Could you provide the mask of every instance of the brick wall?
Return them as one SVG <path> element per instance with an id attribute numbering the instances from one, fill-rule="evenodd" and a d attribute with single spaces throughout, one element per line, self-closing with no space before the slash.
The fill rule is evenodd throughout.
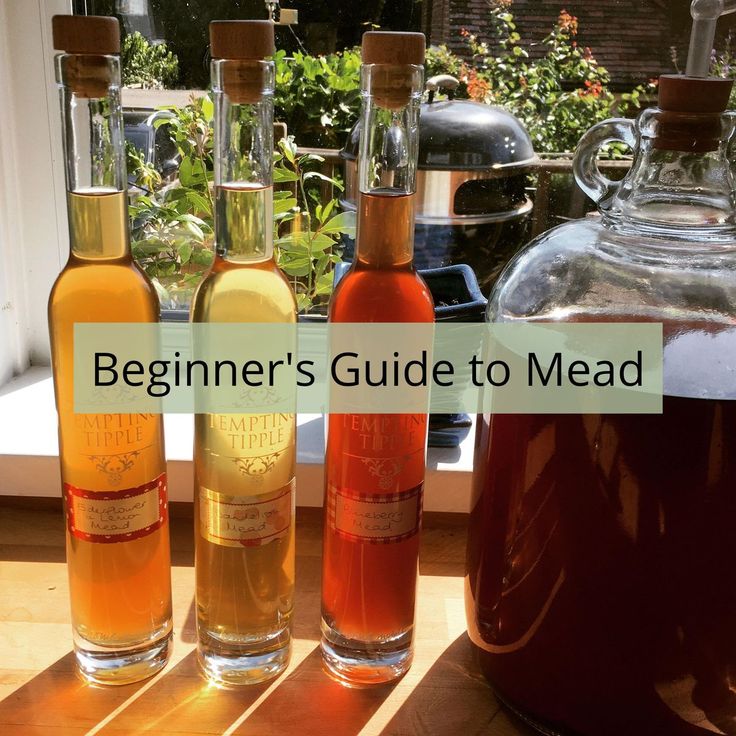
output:
<path id="1" fill-rule="evenodd" d="M 514 0 L 511 7 L 525 48 L 532 42 L 532 56 L 544 53 L 544 47 L 538 44 L 550 32 L 562 8 L 579 18 L 578 44 L 590 47 L 599 62 L 611 72 L 613 84 L 625 87 L 674 70 L 669 47 L 675 45 L 681 68 L 685 65 L 690 27 L 689 0 Z M 490 42 L 488 23 L 489 0 L 425 0 L 425 29 L 431 43 L 446 43 L 457 53 L 464 54 L 466 49 L 459 34 L 464 27 L 482 39 Z M 736 27 L 734 15 L 720 19 L 718 44 L 722 46 L 729 29 Z"/>

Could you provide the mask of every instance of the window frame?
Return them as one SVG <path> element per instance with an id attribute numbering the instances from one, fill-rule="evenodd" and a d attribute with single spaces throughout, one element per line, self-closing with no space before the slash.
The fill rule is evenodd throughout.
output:
<path id="1" fill-rule="evenodd" d="M 5 68 L 0 74 L 0 93 L 9 103 L 0 107 L 0 128 L 3 132 L 2 139 L 0 185 L 0 219 L 5 223 L 0 232 L 0 262 L 5 278 L 0 284 L 0 304 L 10 304 L 11 319 L 6 320 L 5 331 L 0 333 L 0 344 L 11 346 L 0 363 L 0 383 L 31 365 L 48 365 L 50 361 L 46 307 L 49 292 L 68 255 L 68 243 L 61 129 L 59 123 L 59 105 L 54 72 L 54 55 L 51 24 L 52 15 L 71 13 L 72 0 L 29 0 L 22 3 L 3 3 L 2 8 L 2 28 Z"/>

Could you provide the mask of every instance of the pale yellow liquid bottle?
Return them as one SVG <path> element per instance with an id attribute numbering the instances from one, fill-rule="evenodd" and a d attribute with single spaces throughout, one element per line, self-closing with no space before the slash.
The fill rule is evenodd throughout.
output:
<path id="1" fill-rule="evenodd" d="M 69 52 L 57 56 L 57 71 L 62 103 L 71 248 L 69 260 L 55 283 L 49 302 L 49 319 L 56 401 L 59 419 L 60 458 L 67 532 L 67 556 L 76 661 L 81 673 L 92 682 L 121 685 L 150 676 L 166 663 L 172 631 L 166 473 L 161 415 L 144 414 L 75 414 L 73 406 L 73 343 L 75 322 L 158 322 L 159 307 L 154 288 L 132 259 L 129 246 L 122 118 L 119 96 L 119 28 L 115 18 L 57 16 L 54 20 L 54 45 Z"/>
<path id="2" fill-rule="evenodd" d="M 290 652 L 290 626 L 294 586 L 294 491 L 296 423 L 294 414 L 198 414 L 195 418 L 195 551 L 198 652 L 200 664 L 210 679 L 228 684 L 255 683 L 275 677 L 287 666 Z M 297 305 L 291 288 L 273 258 L 272 152 L 273 148 L 273 63 L 262 60 L 273 53 L 273 24 L 254 21 L 215 22 L 211 26 L 212 70 L 216 107 L 215 119 L 216 259 L 196 292 L 191 311 L 192 322 L 295 323 Z"/>

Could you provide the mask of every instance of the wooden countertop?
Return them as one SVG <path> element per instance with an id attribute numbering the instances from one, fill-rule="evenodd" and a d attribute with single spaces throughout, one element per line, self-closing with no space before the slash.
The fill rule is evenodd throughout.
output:
<path id="1" fill-rule="evenodd" d="M 347 689 L 323 674 L 318 646 L 321 512 L 312 508 L 297 511 L 297 584 L 293 658 L 288 671 L 273 683 L 246 689 L 224 690 L 208 684 L 199 674 L 195 658 L 191 517 L 188 507 L 172 509 L 172 568 L 175 638 L 173 658 L 164 671 L 146 682 L 115 688 L 91 687 L 74 676 L 61 507 L 56 501 L 1 499 L 0 504 L 0 733 L 4 736 L 74 736 L 104 734 L 214 734 L 366 736 L 455 736 L 529 736 L 531 732 L 500 708 L 474 664 L 465 629 L 462 580 L 465 543 L 465 517 L 458 515 L 426 515 L 422 539 L 415 661 L 409 673 L 396 685 L 369 689 Z"/>

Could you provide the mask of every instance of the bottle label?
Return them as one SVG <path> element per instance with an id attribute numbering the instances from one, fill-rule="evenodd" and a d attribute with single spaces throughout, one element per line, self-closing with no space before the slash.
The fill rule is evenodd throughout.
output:
<path id="1" fill-rule="evenodd" d="M 387 494 L 366 494 L 344 488 L 331 487 L 328 502 L 328 521 L 332 529 L 340 536 L 349 540 L 385 544 L 407 540 L 419 532 L 421 522 L 423 483 L 406 491 Z"/>
<path id="2" fill-rule="evenodd" d="M 167 519 L 168 510 L 166 473 L 162 473 L 159 477 L 141 486 L 115 491 L 95 491 L 79 488 L 68 483 L 63 484 L 65 498 L 68 530 L 72 536 L 85 541 L 97 543 L 116 543 L 130 541 L 144 537 L 160 528 Z"/>
<path id="3" fill-rule="evenodd" d="M 200 531 L 203 538 L 215 544 L 232 547 L 261 546 L 288 536 L 293 519 L 295 498 L 294 494 L 295 482 L 292 478 L 290 483 L 274 492 L 255 496 L 241 496 L 225 494 L 201 486 L 199 490 Z"/>

